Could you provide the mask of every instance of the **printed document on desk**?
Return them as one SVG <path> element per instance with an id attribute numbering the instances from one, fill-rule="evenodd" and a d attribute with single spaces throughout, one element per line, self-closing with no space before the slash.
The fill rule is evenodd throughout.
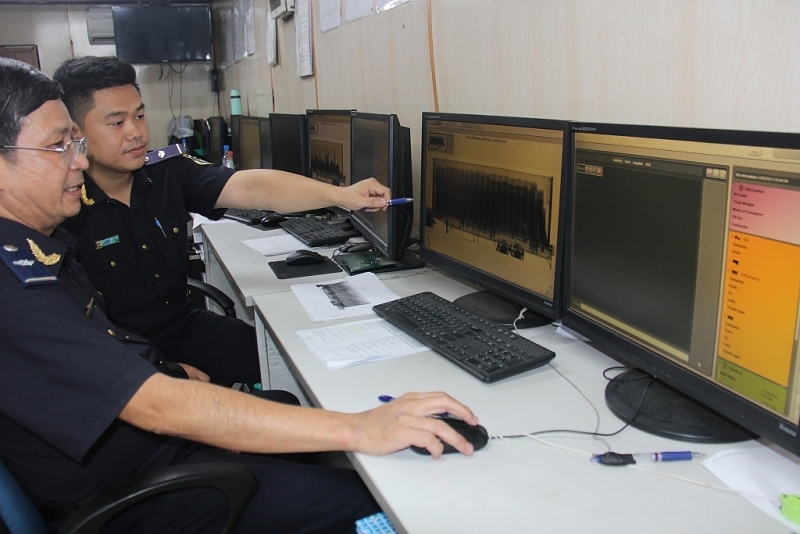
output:
<path id="1" fill-rule="evenodd" d="M 328 368 L 333 370 L 357 364 L 391 358 L 428 350 L 426 346 L 420 343 L 383 319 L 377 318 L 309 330 L 297 331 L 297 335 L 312 352 L 325 363 Z"/>
<path id="2" fill-rule="evenodd" d="M 242 243 L 252 248 L 267 257 L 285 254 L 289 254 L 305 247 L 305 244 L 293 236 L 287 234 L 268 237 L 253 239 L 242 241 Z"/>
<path id="3" fill-rule="evenodd" d="M 364 273 L 344 279 L 339 279 L 327 282 L 306 284 L 295 284 L 290 287 L 314 323 L 337 319 L 352 318 L 370 314 L 373 306 L 399 298 L 398 295 L 389 290 L 377 277 L 374 273 Z"/>

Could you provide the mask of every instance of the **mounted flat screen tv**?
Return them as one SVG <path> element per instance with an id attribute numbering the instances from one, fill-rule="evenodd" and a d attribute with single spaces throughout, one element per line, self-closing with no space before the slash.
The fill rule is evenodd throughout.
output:
<path id="1" fill-rule="evenodd" d="M 134 6 L 112 6 L 112 14 L 117 58 L 133 63 L 150 63 L 208 61 L 212 61 L 212 45 L 211 14 L 209 5 L 156 5 Z"/>

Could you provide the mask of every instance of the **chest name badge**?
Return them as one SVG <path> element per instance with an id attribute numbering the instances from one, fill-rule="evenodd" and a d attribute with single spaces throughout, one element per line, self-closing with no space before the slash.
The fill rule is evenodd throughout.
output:
<path id="1" fill-rule="evenodd" d="M 115 244 L 119 243 L 120 241 L 119 235 L 115 235 L 101 240 L 95 241 L 96 250 L 99 250 L 105 247 Z"/>

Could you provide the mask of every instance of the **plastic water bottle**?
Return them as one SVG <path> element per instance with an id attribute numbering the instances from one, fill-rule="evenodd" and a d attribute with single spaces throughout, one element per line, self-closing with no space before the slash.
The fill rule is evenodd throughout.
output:
<path id="1" fill-rule="evenodd" d="M 222 166 L 229 168 L 234 169 L 233 153 L 230 149 L 229 145 L 223 145 L 223 151 Z"/>

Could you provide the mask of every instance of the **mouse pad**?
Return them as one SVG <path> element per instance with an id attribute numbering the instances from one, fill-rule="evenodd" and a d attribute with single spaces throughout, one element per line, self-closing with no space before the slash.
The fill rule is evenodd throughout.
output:
<path id="1" fill-rule="evenodd" d="M 310 265 L 296 266 L 287 266 L 284 261 L 277 261 L 269 262 L 270 267 L 279 279 L 286 279 L 304 277 L 323 274 L 329 274 L 339 272 L 342 270 L 339 266 L 330 259 L 326 258 L 324 263 Z"/>

